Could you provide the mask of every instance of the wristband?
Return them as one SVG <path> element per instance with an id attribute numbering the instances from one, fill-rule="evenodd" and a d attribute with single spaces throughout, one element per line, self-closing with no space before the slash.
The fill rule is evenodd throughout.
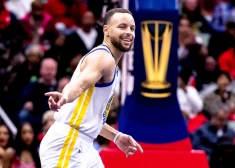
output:
<path id="1" fill-rule="evenodd" d="M 123 133 L 119 132 L 115 135 L 114 140 L 115 145 L 116 143 L 116 141 L 118 137 Z"/>

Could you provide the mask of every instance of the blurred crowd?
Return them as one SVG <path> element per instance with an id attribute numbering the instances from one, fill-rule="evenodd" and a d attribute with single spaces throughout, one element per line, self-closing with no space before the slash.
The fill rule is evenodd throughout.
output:
<path id="1" fill-rule="evenodd" d="M 62 91 L 63 87 L 68 83 L 80 59 L 92 48 L 102 43 L 103 37 L 102 24 L 104 13 L 110 9 L 122 6 L 122 0 L 7 0 L 0 0 L 0 104 L 9 117 L 18 128 L 18 132 L 15 138 L 4 122 L 0 126 L 0 167 L 9 168 L 9 167 L 34 168 L 40 167 L 38 152 L 39 144 L 46 132 L 54 122 L 54 112 L 49 110 L 47 100 L 43 93 L 51 91 Z M 185 120 L 194 149 L 200 149 L 205 151 L 212 167 L 224 164 L 231 163 L 231 156 L 235 156 L 234 142 L 235 134 L 235 0 L 179 0 L 179 12 L 178 39 L 179 45 L 178 50 L 179 68 L 178 85 L 177 94 L 180 107 Z M 118 91 L 115 96 L 107 122 L 109 124 L 115 126 L 120 106 Z M 99 136 L 95 141 L 94 146 L 98 151 L 109 146 L 110 142 Z M 229 155 L 227 149 L 231 149 Z"/>
<path id="2" fill-rule="evenodd" d="M 36 168 L 40 167 L 40 162 L 38 154 L 38 149 L 40 142 L 47 131 L 54 122 L 54 112 L 49 110 L 48 103 L 48 97 L 44 96 L 44 92 L 57 91 L 61 92 L 70 79 L 78 63 L 83 56 L 94 47 L 102 43 L 103 37 L 102 23 L 104 14 L 109 10 L 121 6 L 121 1 L 113 0 L 10 0 L 8 1 L 0 0 L 0 105 L 19 130 L 15 138 L 4 121 L 1 121 L 0 130 L 0 167 L 9 168 Z M 115 124 L 119 106 L 119 97 L 115 96 L 108 121 L 109 124 Z M 97 150 L 99 150 L 108 145 L 109 142 L 99 136 L 94 144 Z"/>
<path id="3" fill-rule="evenodd" d="M 179 33 L 178 38 L 179 46 L 178 50 L 179 70 L 177 95 L 181 110 L 187 125 L 193 148 L 206 151 L 211 167 L 235 167 L 234 161 L 235 123 L 235 0 L 185 0 L 180 3 L 180 16 L 178 28 Z"/>

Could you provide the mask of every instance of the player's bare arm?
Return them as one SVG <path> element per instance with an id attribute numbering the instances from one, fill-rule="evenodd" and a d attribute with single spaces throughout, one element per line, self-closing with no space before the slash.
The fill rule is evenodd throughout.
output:
<path id="1" fill-rule="evenodd" d="M 115 62 L 113 58 L 105 51 L 98 51 L 89 55 L 84 59 L 80 68 L 81 73 L 80 74 L 77 78 L 66 85 L 63 90 L 62 93 L 56 92 L 51 92 L 45 93 L 46 96 L 50 96 L 49 99 L 49 105 L 52 110 L 57 111 L 63 104 L 71 102 L 78 98 L 85 90 L 99 82 L 102 79 L 104 83 L 107 83 L 111 81 L 113 77 L 115 66 Z"/>
<path id="2" fill-rule="evenodd" d="M 103 128 L 100 133 L 99 135 L 100 135 L 107 139 L 111 141 L 114 141 L 115 136 L 118 134 L 118 131 L 107 124 L 106 123 L 103 127 Z"/>
<path id="3" fill-rule="evenodd" d="M 141 147 L 131 136 L 124 134 L 123 134 L 119 132 L 118 131 L 107 124 L 104 124 L 104 125 L 99 135 L 100 135 L 111 141 L 114 141 L 120 150 L 122 150 L 126 155 L 126 157 L 132 156 L 136 151 L 141 151 L 139 152 L 143 153 L 143 149 Z"/>

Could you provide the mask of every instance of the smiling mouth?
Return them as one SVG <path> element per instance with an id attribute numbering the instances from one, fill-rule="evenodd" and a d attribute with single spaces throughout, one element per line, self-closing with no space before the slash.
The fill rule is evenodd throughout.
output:
<path id="1" fill-rule="evenodd" d="M 130 43 L 133 41 L 129 39 L 121 39 L 124 41 Z"/>

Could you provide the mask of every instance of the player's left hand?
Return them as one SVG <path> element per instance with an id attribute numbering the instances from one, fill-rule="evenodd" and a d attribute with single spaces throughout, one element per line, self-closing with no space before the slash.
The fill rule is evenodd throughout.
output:
<path id="1" fill-rule="evenodd" d="M 143 150 L 139 144 L 130 136 L 125 134 L 121 134 L 117 139 L 116 141 L 116 145 L 117 145 L 119 149 L 125 153 L 127 158 L 133 155 L 137 151 L 141 151 L 139 152 L 143 153 Z"/>

